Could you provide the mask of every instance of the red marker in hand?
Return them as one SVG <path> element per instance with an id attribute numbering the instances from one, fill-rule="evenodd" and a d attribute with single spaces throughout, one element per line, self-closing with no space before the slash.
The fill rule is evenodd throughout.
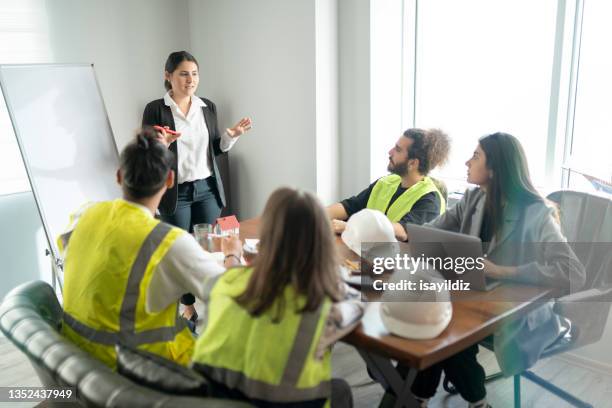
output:
<path id="1" fill-rule="evenodd" d="M 156 130 L 161 131 L 159 132 L 164 131 L 169 134 L 174 135 L 180 134 L 179 133 L 179 132 L 172 130 L 167 127 L 163 127 L 158 125 L 153 125 L 153 128 Z"/>

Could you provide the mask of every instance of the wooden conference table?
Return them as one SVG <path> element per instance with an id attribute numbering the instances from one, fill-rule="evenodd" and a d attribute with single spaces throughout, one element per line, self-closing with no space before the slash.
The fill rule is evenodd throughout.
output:
<path id="1" fill-rule="evenodd" d="M 471 292 L 463 294 L 453 300 L 453 314 L 451 322 L 441 335 L 432 340 L 412 340 L 391 335 L 383 324 L 378 312 L 378 303 L 369 304 L 360 325 L 342 340 L 356 348 L 378 381 L 392 388 L 398 397 L 396 406 L 416 407 L 416 403 L 410 391 L 410 387 L 418 370 L 422 370 L 451 356 L 481 341 L 495 332 L 500 326 L 518 318 L 555 296 L 556 289 L 509 283 L 505 283 L 487 292 Z M 255 218 L 240 222 L 240 238 L 258 238 L 259 219 Z M 341 259 L 359 260 L 359 256 L 354 253 L 337 237 L 336 242 Z M 392 361 L 398 361 L 412 368 L 406 378 L 401 378 Z M 500 301 L 497 299 L 520 299 L 515 301 Z"/>

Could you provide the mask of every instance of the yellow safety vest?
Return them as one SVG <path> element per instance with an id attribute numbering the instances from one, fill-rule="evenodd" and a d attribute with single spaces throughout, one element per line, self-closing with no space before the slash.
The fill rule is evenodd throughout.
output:
<path id="1" fill-rule="evenodd" d="M 430 177 L 426 177 L 409 188 L 396 199 L 390 207 L 389 204 L 393 196 L 397 190 L 401 182 L 401 177 L 397 175 L 393 174 L 381 178 L 377 181 L 372 190 L 367 203 L 367 208 L 371 209 L 375 209 L 385 213 L 391 222 L 399 222 L 412 208 L 415 203 L 425 195 L 432 192 L 436 193 L 440 200 L 440 215 L 445 211 L 445 201 L 442 195 Z"/>
<path id="2" fill-rule="evenodd" d="M 147 313 L 145 309 L 146 294 L 154 271 L 173 243 L 185 231 L 161 222 L 144 213 L 142 209 L 124 200 L 96 203 L 82 214 L 74 230 L 58 238 L 60 248 L 67 247 L 64 265 L 64 315 L 62 329 L 64 336 L 114 369 L 116 365 L 115 344 L 122 343 L 151 352 L 184 365 L 188 363 L 192 354 L 195 341 L 192 334 L 178 314 L 178 301 L 159 313 Z"/>
<path id="3" fill-rule="evenodd" d="M 322 399 L 329 399 L 331 392 L 331 351 L 326 351 L 322 359 L 316 359 L 315 352 L 331 307 L 331 300 L 327 299 L 316 312 L 296 313 L 305 303 L 305 297 L 297 294 L 289 284 L 284 290 L 285 310 L 280 321 L 273 321 L 275 305 L 259 317 L 254 317 L 233 299 L 243 293 L 252 274 L 252 269 L 236 268 L 229 270 L 218 278 L 210 294 L 209 314 L 207 330 L 197 340 L 193 357 L 194 367 L 216 381 L 232 389 L 237 389 L 249 398 L 277 402 L 295 402 Z"/>

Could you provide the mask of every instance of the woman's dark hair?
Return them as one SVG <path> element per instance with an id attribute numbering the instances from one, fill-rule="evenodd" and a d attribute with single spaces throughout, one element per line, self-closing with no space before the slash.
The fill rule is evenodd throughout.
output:
<path id="1" fill-rule="evenodd" d="M 178 51 L 170 53 L 168 57 L 165 64 L 165 72 L 173 73 L 181 63 L 185 61 L 189 61 L 195 63 L 199 69 L 199 65 L 196 59 L 193 55 L 186 51 Z M 171 85 L 168 80 L 164 80 L 164 86 L 167 91 L 171 90 Z"/>
<path id="2" fill-rule="evenodd" d="M 487 185 L 485 210 L 492 223 L 492 232 L 493 236 L 500 232 L 503 222 L 503 207 L 505 202 L 524 207 L 537 202 L 546 202 L 534 187 L 530 177 L 527 161 L 524 151 L 518 139 L 510 134 L 498 132 L 479 138 L 479 144 L 486 157 L 486 167 L 491 171 L 492 175 Z"/>
<path id="3" fill-rule="evenodd" d="M 273 319 L 279 321 L 284 312 L 286 287 L 290 284 L 297 293 L 307 298 L 304 304 L 297 312 L 311 312 L 317 310 L 327 296 L 335 301 L 340 299 L 337 265 L 336 245 L 328 216 L 316 197 L 309 193 L 288 188 L 281 188 L 274 191 L 268 200 L 263 213 L 258 254 L 253 266 L 253 271 L 245 291 L 235 300 L 253 315 L 258 316 L 274 306 Z"/>
<path id="4" fill-rule="evenodd" d="M 426 175 L 433 169 L 439 165 L 443 164 L 447 161 L 450 149 L 450 139 L 447 134 L 438 129 L 423 129 L 413 128 L 405 131 L 403 135 L 409 138 L 413 141 L 409 149 L 408 154 L 409 159 L 419 159 L 419 173 Z"/>
<path id="5" fill-rule="evenodd" d="M 169 150 L 157 138 L 157 133 L 153 127 L 149 126 L 144 126 L 137 134 L 134 140 L 125 147 L 121 153 L 120 158 L 120 167 L 122 175 L 122 186 L 125 192 L 129 197 L 137 199 L 146 198 L 154 195 L 164 186 L 169 172 L 173 167 L 175 158 L 173 153 Z"/>

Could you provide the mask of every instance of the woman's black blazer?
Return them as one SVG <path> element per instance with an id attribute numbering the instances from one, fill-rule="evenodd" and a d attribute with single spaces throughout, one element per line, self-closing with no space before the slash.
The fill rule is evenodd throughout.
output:
<path id="1" fill-rule="evenodd" d="M 209 145 L 208 152 L 217 186 L 217 199 L 221 208 L 226 206 L 225 194 L 221 177 L 216 160 L 216 156 L 223 154 L 220 145 L 221 137 L 218 127 L 216 109 L 215 103 L 205 98 L 201 98 L 207 106 L 202 107 L 206 124 L 209 134 Z M 171 108 L 165 104 L 164 99 L 158 99 L 147 104 L 143 114 L 142 125 L 153 125 L 168 126 L 171 130 L 176 130 Z M 160 203 L 159 208 L 160 214 L 169 215 L 175 213 L 177 202 L 178 171 L 177 164 L 178 166 L 177 141 L 170 144 L 169 149 L 175 154 L 176 158 L 173 168 L 175 172 L 175 181 L 174 186 L 165 193 Z"/>

